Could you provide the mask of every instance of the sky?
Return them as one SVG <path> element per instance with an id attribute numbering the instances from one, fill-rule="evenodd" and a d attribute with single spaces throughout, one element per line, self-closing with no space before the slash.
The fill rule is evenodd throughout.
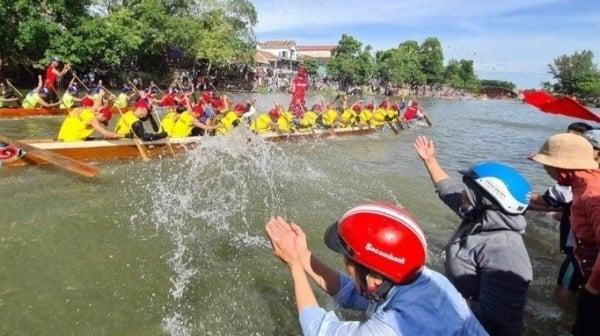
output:
<path id="1" fill-rule="evenodd" d="M 410 39 L 421 43 L 428 37 L 437 37 L 441 42 L 446 62 L 451 59 L 470 59 L 474 61 L 475 70 L 480 79 L 494 79 L 512 81 L 519 88 L 537 88 L 544 81 L 552 81 L 552 76 L 548 72 L 548 66 L 556 58 L 590 49 L 594 54 L 596 64 L 600 59 L 600 1 L 596 0 L 296 0 L 251 0 L 257 10 L 258 20 L 255 30 L 257 41 L 262 42 L 269 40 L 294 40 L 297 45 L 337 45 L 343 33 L 349 35 L 366 45 L 371 45 L 374 50 L 385 50 L 397 47 L 399 43 Z"/>

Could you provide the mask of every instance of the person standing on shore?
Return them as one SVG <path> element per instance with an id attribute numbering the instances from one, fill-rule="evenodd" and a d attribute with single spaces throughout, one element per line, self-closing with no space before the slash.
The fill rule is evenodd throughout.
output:
<path id="1" fill-rule="evenodd" d="M 576 336 L 587 336 L 598 335 L 600 331 L 600 264 L 599 252 L 600 248 L 600 172 L 592 144 L 582 136 L 569 133 L 561 133 L 549 137 L 544 143 L 537 154 L 530 156 L 531 160 L 541 163 L 548 174 L 559 183 L 571 187 L 573 199 L 571 207 L 570 223 L 575 237 L 574 256 L 580 267 L 584 283 L 578 294 L 576 309 L 576 317 L 572 332 Z"/>
<path id="2" fill-rule="evenodd" d="M 510 336 L 521 335 L 524 328 L 523 320 L 528 288 L 533 277 L 530 259 L 522 237 L 527 223 L 523 215 L 529 205 L 531 189 L 526 179 L 512 168 L 501 163 L 485 162 L 473 166 L 465 171 L 461 171 L 462 181 L 451 178 L 437 161 L 434 142 L 423 136 L 418 136 L 414 143 L 417 154 L 423 162 L 441 200 L 461 218 L 461 222 L 445 248 L 445 274 L 469 303 L 471 309 L 490 335 Z"/>
<path id="3" fill-rule="evenodd" d="M 427 246 L 423 232 L 413 216 L 401 207 L 383 202 L 371 202 L 351 208 L 326 230 L 324 239 L 327 247 L 343 256 L 343 263 L 347 273 L 338 272 L 321 261 L 309 250 L 305 234 L 299 225 L 287 223 L 282 217 L 271 218 L 265 227 L 276 256 L 283 261 L 291 273 L 302 332 L 304 336 L 321 335 L 424 335 L 488 335 L 470 310 L 466 302 L 444 276 L 426 267 Z M 368 318 L 363 321 L 341 321 L 334 312 L 321 308 L 309 283 L 307 274 L 343 308 L 365 312 Z"/>

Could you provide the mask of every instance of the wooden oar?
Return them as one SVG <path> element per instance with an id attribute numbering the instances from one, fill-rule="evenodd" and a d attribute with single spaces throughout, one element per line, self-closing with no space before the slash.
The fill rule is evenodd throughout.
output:
<path id="1" fill-rule="evenodd" d="M 132 128 L 129 130 L 132 132 L 133 136 L 133 140 L 141 156 L 143 161 L 148 161 L 150 160 L 142 143 L 138 136 Z M 122 119 L 124 115 L 120 107 L 116 107 L 119 112 L 121 116 Z"/>
<path id="2" fill-rule="evenodd" d="M 73 74 L 73 76 L 83 87 L 86 91 L 89 91 L 89 89 L 82 81 L 77 75 Z"/>
<path id="3" fill-rule="evenodd" d="M 14 91 L 22 98 L 24 98 L 24 97 L 20 91 L 12 85 L 12 84 L 7 78 L 6 82 L 13 90 Z"/>
<path id="4" fill-rule="evenodd" d="M 25 151 L 27 155 L 41 159 L 67 170 L 77 173 L 86 177 L 95 177 L 101 172 L 100 169 L 92 165 L 84 163 L 56 153 L 35 147 L 26 143 L 11 139 L 4 136 L 0 136 L 0 141 L 9 145 L 20 148 Z"/>

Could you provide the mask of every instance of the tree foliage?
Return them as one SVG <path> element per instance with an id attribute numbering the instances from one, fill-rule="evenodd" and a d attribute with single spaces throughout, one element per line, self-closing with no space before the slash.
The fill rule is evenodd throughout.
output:
<path id="1" fill-rule="evenodd" d="M 548 64 L 549 72 L 557 82 L 554 86 L 555 91 L 565 94 L 571 95 L 575 95 L 583 97 L 600 96 L 600 72 L 593 60 L 594 56 L 593 52 L 585 49 L 584 51 L 575 53 L 569 56 L 563 55 L 555 59 L 552 64 Z"/>
<path id="2" fill-rule="evenodd" d="M 249 0 L 75 0 L 0 0 L 0 15 L 4 18 L 0 24 L 0 65 L 28 67 L 45 65 L 51 55 L 56 55 L 80 67 L 99 67 L 120 72 L 126 67 L 134 67 L 140 71 L 157 72 L 166 72 L 169 50 L 175 48 L 188 59 L 198 59 L 214 64 L 251 63 L 255 52 L 255 41 L 253 29 L 257 22 L 257 12 Z"/>
<path id="3" fill-rule="evenodd" d="M 351 36 L 343 34 L 328 64 L 328 74 L 335 80 L 341 83 L 343 87 L 347 87 L 351 85 L 363 84 L 369 81 L 374 70 L 373 60 L 370 46 L 362 47 L 362 43 Z"/>

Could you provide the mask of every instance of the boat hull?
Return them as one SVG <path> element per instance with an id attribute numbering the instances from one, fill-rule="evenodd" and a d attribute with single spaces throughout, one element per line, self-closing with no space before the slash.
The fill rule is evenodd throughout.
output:
<path id="1" fill-rule="evenodd" d="M 123 159 L 141 159 L 141 155 L 134 139 L 102 140 L 96 140 L 76 142 L 60 142 L 49 139 L 25 139 L 21 141 L 41 149 L 50 151 L 76 160 L 87 161 L 99 161 Z M 366 128 L 350 127 L 348 128 L 335 129 L 335 131 L 319 129 L 293 132 L 285 134 L 267 133 L 259 135 L 266 140 L 277 143 L 288 142 L 295 142 L 316 139 L 324 139 L 333 137 L 352 136 L 362 136 L 375 133 L 378 129 L 374 128 Z M 163 139 L 150 142 L 142 142 L 142 147 L 150 158 L 163 157 L 169 157 L 194 148 L 207 137 L 200 137 L 177 138 Z M 3 163 L 3 167 L 12 167 L 28 165 L 37 165 L 46 164 L 46 160 L 24 154 L 21 158 Z"/>

